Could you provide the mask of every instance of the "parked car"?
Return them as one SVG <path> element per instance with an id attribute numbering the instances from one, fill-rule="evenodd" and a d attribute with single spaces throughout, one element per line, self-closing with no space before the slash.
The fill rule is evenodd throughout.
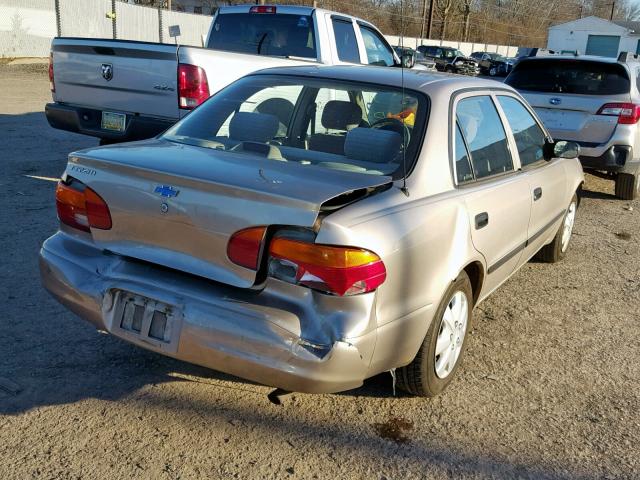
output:
<path id="1" fill-rule="evenodd" d="M 580 159 L 585 169 L 604 172 L 615 181 L 615 196 L 629 201 L 638 195 L 640 171 L 640 131 L 638 127 L 640 116 L 640 98 L 638 75 L 640 64 L 637 55 L 622 54 L 619 60 L 611 58 L 590 56 L 554 56 L 525 58 L 521 59 L 507 78 L 506 83 L 519 90 L 533 107 L 555 139 L 575 141 L 582 147 Z"/>
<path id="2" fill-rule="evenodd" d="M 415 68 L 418 70 L 425 70 L 436 71 L 436 62 L 426 57 L 420 52 L 409 47 L 399 46 L 394 46 L 393 48 L 396 53 L 403 61 L 406 68 Z"/>
<path id="3" fill-rule="evenodd" d="M 478 63 L 475 59 L 465 56 L 460 50 L 448 47 L 432 46 L 427 46 L 423 45 L 417 47 L 417 50 L 423 54 L 426 58 L 430 58 L 435 61 L 437 70 L 452 73 L 465 74 L 463 75 L 475 76 L 480 73 Z"/>
<path id="4" fill-rule="evenodd" d="M 550 263 L 562 259 L 569 245 L 583 176 L 575 143 L 552 142 L 526 102 L 511 88 L 495 82 L 396 69 L 338 66 L 277 68 L 252 74 L 228 86 L 156 139 L 73 152 L 55 194 L 61 229 L 44 243 L 39 256 L 43 286 L 66 307 L 104 331 L 147 349 L 288 391 L 333 392 L 358 387 L 368 377 L 394 369 L 400 386 L 413 394 L 431 396 L 441 392 L 453 378 L 468 342 L 473 308 L 536 254 Z M 269 114 L 259 108 L 268 101 L 274 107 Z"/>
<path id="5" fill-rule="evenodd" d="M 470 55 L 478 62 L 481 74 L 492 76 L 505 76 L 509 73 L 514 62 L 497 53 L 489 52 L 475 52 Z"/>
<path id="6" fill-rule="evenodd" d="M 205 48 L 133 41 L 75 38 L 55 38 L 52 43 L 50 75 L 53 102 L 46 105 L 46 115 L 51 127 L 98 137 L 105 142 L 124 141 L 149 138 L 161 133 L 213 94 L 240 77 L 259 69 L 277 66 L 344 63 L 399 66 L 400 61 L 380 31 L 370 23 L 354 17 L 311 7 L 291 6 L 240 5 L 220 8 L 212 21 Z"/>

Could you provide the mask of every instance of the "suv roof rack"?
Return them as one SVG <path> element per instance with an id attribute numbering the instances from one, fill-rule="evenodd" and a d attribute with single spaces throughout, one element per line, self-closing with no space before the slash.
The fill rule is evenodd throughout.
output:
<path id="1" fill-rule="evenodd" d="M 617 61 L 620 62 L 624 63 L 632 61 L 640 61 L 640 55 L 629 52 L 620 52 L 619 57 L 618 55 Z"/>

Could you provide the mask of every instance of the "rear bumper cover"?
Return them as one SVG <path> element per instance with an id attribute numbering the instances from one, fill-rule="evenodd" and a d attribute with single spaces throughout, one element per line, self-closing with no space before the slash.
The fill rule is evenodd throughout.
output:
<path id="1" fill-rule="evenodd" d="M 580 155 L 580 161 L 585 169 L 600 170 L 610 172 L 617 172 L 634 173 L 637 169 L 637 163 L 633 161 L 633 152 L 632 147 L 628 146 L 616 145 L 610 147 L 599 156 Z"/>
<path id="2" fill-rule="evenodd" d="M 359 387 L 367 376 L 377 338 L 375 322 L 375 293 L 345 298 L 332 297 L 274 280 L 260 291 L 232 288 L 210 281 L 104 252 L 63 232 L 59 232 L 44 243 L 40 253 L 40 269 L 43 286 L 61 303 L 100 330 L 105 330 L 130 342 L 172 357 L 221 371 L 263 384 L 288 390 L 315 393 L 341 391 Z M 112 320 L 118 292 L 127 292 L 170 305 L 180 312 L 181 320 L 173 348 L 163 349 L 135 336 L 123 336 Z"/>
<path id="3" fill-rule="evenodd" d="M 46 117 L 50 125 L 54 128 L 116 141 L 131 141 L 151 138 L 161 133 L 174 124 L 177 120 L 127 114 L 125 132 L 115 132 L 101 129 L 101 118 L 102 110 L 88 108 L 57 103 L 48 103 L 45 107 Z"/>

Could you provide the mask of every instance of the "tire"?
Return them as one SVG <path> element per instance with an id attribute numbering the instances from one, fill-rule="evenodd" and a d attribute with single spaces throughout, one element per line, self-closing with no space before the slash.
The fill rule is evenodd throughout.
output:
<path id="1" fill-rule="evenodd" d="M 397 374 L 398 387 L 403 390 L 416 396 L 433 397 L 442 392 L 452 380 L 461 363 L 466 348 L 468 335 L 472 322 L 473 298 L 471 284 L 466 272 L 462 272 L 449 287 L 443 297 L 421 346 L 413 361 L 408 365 L 398 369 Z M 444 342 L 442 345 L 452 345 L 447 340 L 446 332 L 449 331 L 448 323 L 445 318 L 445 313 L 449 312 L 448 317 L 453 323 L 457 305 L 461 305 L 459 311 L 464 317 L 457 315 L 458 319 L 466 319 L 466 325 L 457 327 L 455 338 L 452 349 L 447 348 L 436 359 L 436 347 L 439 343 L 439 334 Z M 443 356 L 447 351 L 450 355 L 454 355 L 453 364 Z M 458 322 L 453 325 L 455 329 Z"/>
<path id="2" fill-rule="evenodd" d="M 454 69 L 450 66 L 446 66 L 448 67 L 445 67 L 444 71 L 447 73 L 454 73 Z"/>
<path id="3" fill-rule="evenodd" d="M 562 222 L 552 242 L 542 247 L 535 256 L 535 258 L 546 263 L 555 263 L 563 259 L 569 246 L 571 238 L 577 210 L 578 206 L 578 199 L 576 194 L 574 194 L 565 214 Z"/>
<path id="4" fill-rule="evenodd" d="M 620 199 L 625 200 L 633 200 L 637 197 L 639 185 L 638 179 L 638 175 L 634 174 L 620 173 L 616 176 L 615 183 L 615 196 Z"/>
<path id="5" fill-rule="evenodd" d="M 494 77 L 497 75 L 498 71 L 497 72 L 497 67 L 490 67 L 488 72 L 489 74 L 489 76 Z"/>

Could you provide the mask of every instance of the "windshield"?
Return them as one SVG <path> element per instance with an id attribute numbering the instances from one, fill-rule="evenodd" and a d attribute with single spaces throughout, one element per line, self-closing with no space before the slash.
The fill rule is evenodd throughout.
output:
<path id="1" fill-rule="evenodd" d="M 489 53 L 489 57 L 490 56 L 492 60 L 497 61 L 506 61 L 506 58 L 503 56 L 499 54 L 495 53 Z"/>
<path id="2" fill-rule="evenodd" d="M 280 75 L 253 75 L 242 78 L 212 97 L 165 133 L 163 139 L 213 149 L 231 154 L 241 154 L 298 164 L 367 174 L 401 176 L 403 161 L 409 170 L 416 156 L 425 126 L 428 107 L 427 97 L 417 92 L 390 87 L 320 78 L 293 77 Z"/>
<path id="3" fill-rule="evenodd" d="M 277 56 L 291 56 L 317 59 L 313 21 L 312 16 L 285 14 L 254 14 L 238 13 L 236 14 L 221 14 L 217 16 L 211 32 L 207 48 L 243 53 Z"/>
<path id="4" fill-rule="evenodd" d="M 564 59 L 545 59 L 541 60 L 527 60 L 519 62 L 505 82 L 516 89 L 535 92 L 580 94 L 595 95 L 612 95 L 630 93 L 630 87 L 629 77 L 623 66 L 618 64 L 593 61 Z"/>
<path id="5" fill-rule="evenodd" d="M 452 58 L 461 56 L 464 57 L 464 55 L 461 51 L 457 50 L 443 50 L 445 58 Z"/>

